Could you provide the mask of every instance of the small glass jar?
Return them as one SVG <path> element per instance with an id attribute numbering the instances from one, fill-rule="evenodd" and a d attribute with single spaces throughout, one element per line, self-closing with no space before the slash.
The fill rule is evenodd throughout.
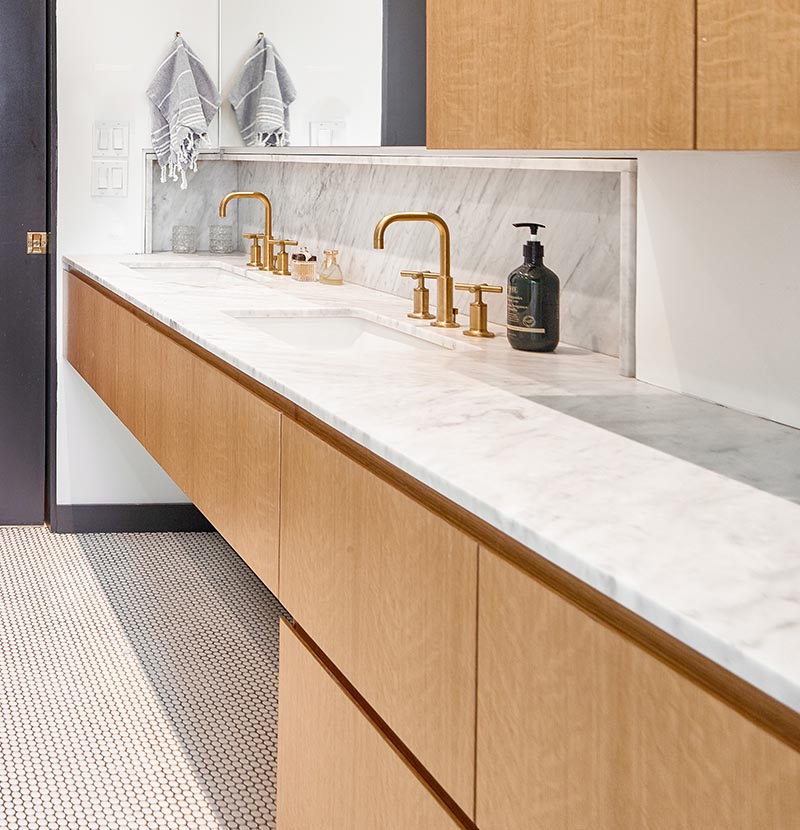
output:
<path id="1" fill-rule="evenodd" d="M 292 256 L 291 269 L 292 278 L 298 281 L 304 281 L 308 282 L 315 281 L 317 276 L 317 260 L 316 256 L 311 255 L 307 247 L 302 247 Z"/>
<path id="2" fill-rule="evenodd" d="M 233 253 L 235 249 L 233 231 L 233 226 L 219 224 L 209 226 L 209 252 L 214 254 L 223 255 Z"/>
<path id="3" fill-rule="evenodd" d="M 320 283 L 331 285 L 342 285 L 344 281 L 341 268 L 337 262 L 338 250 L 324 250 L 325 262 L 319 276 Z"/>
<path id="4" fill-rule="evenodd" d="M 172 240 L 172 250 L 174 253 L 187 254 L 192 254 L 197 252 L 197 230 L 195 226 L 189 225 L 177 225 L 173 227 Z"/>

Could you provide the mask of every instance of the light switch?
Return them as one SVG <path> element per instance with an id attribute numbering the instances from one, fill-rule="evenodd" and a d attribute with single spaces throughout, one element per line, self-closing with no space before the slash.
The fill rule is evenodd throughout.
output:
<path id="1" fill-rule="evenodd" d="M 92 165 L 92 183 L 91 192 L 93 196 L 104 197 L 126 197 L 128 189 L 128 160 L 93 160 Z"/>
<path id="2" fill-rule="evenodd" d="M 311 121 L 309 124 L 309 142 L 311 146 L 347 146 L 347 121 L 339 120 L 334 121 Z"/>
<path id="3" fill-rule="evenodd" d="M 129 138 L 130 126 L 128 122 L 116 121 L 98 121 L 94 123 L 93 138 L 93 147 L 92 156 L 98 158 L 127 158 L 129 154 Z"/>

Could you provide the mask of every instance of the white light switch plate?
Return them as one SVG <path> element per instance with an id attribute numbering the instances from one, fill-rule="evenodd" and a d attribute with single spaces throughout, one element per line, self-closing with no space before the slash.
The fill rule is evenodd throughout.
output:
<path id="1" fill-rule="evenodd" d="M 92 181 L 91 190 L 92 196 L 103 197 L 128 197 L 128 160 L 104 161 L 94 160 L 92 164 Z"/>
<path id="2" fill-rule="evenodd" d="M 127 158 L 129 154 L 129 139 L 130 127 L 129 122 L 117 121 L 98 121 L 94 123 L 93 136 L 93 147 L 92 156 L 99 158 Z"/>
<path id="3" fill-rule="evenodd" d="M 340 120 L 333 121 L 311 121 L 309 124 L 309 142 L 311 146 L 345 146 L 347 143 L 347 126 L 346 121 Z"/>

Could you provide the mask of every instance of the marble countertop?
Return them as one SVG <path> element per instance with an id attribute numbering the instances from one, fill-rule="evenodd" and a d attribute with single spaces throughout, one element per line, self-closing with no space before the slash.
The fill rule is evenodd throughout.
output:
<path id="1" fill-rule="evenodd" d="M 241 257 L 155 255 L 121 257 L 81 256 L 64 258 L 66 266 L 75 268 L 616 601 L 796 711 L 800 705 L 800 431 L 618 376 L 617 360 L 567 346 L 548 356 L 510 350 L 504 337 L 480 342 L 406 318 L 408 301 L 351 284 L 339 287 L 300 283 L 243 269 Z M 296 349 L 225 312 L 281 311 L 293 315 L 340 315 L 342 307 L 398 328 L 411 326 L 453 348 L 423 350 L 392 348 L 351 358 L 337 351 Z M 206 281 L 184 270 L 189 265 L 218 266 L 228 273 Z M 147 270 L 170 268 L 168 275 Z"/>

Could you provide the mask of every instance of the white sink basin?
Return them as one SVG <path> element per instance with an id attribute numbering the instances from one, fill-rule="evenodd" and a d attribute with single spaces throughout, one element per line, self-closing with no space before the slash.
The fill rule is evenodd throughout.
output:
<path id="1" fill-rule="evenodd" d="M 164 283 L 192 287 L 205 288 L 219 286 L 226 286 L 239 283 L 245 283 L 252 284 L 252 281 L 218 267 L 157 267 L 138 265 L 125 265 L 140 276 Z"/>
<path id="2" fill-rule="evenodd" d="M 304 351 L 348 352 L 362 354 L 374 354 L 413 350 L 432 351 L 469 349 L 473 347 L 437 333 L 429 327 L 418 329 L 406 323 L 384 323 L 375 315 L 355 309 L 307 309 L 301 313 L 289 310 L 273 311 L 229 311 L 224 313 L 244 324 L 254 328 L 285 345 Z"/>

